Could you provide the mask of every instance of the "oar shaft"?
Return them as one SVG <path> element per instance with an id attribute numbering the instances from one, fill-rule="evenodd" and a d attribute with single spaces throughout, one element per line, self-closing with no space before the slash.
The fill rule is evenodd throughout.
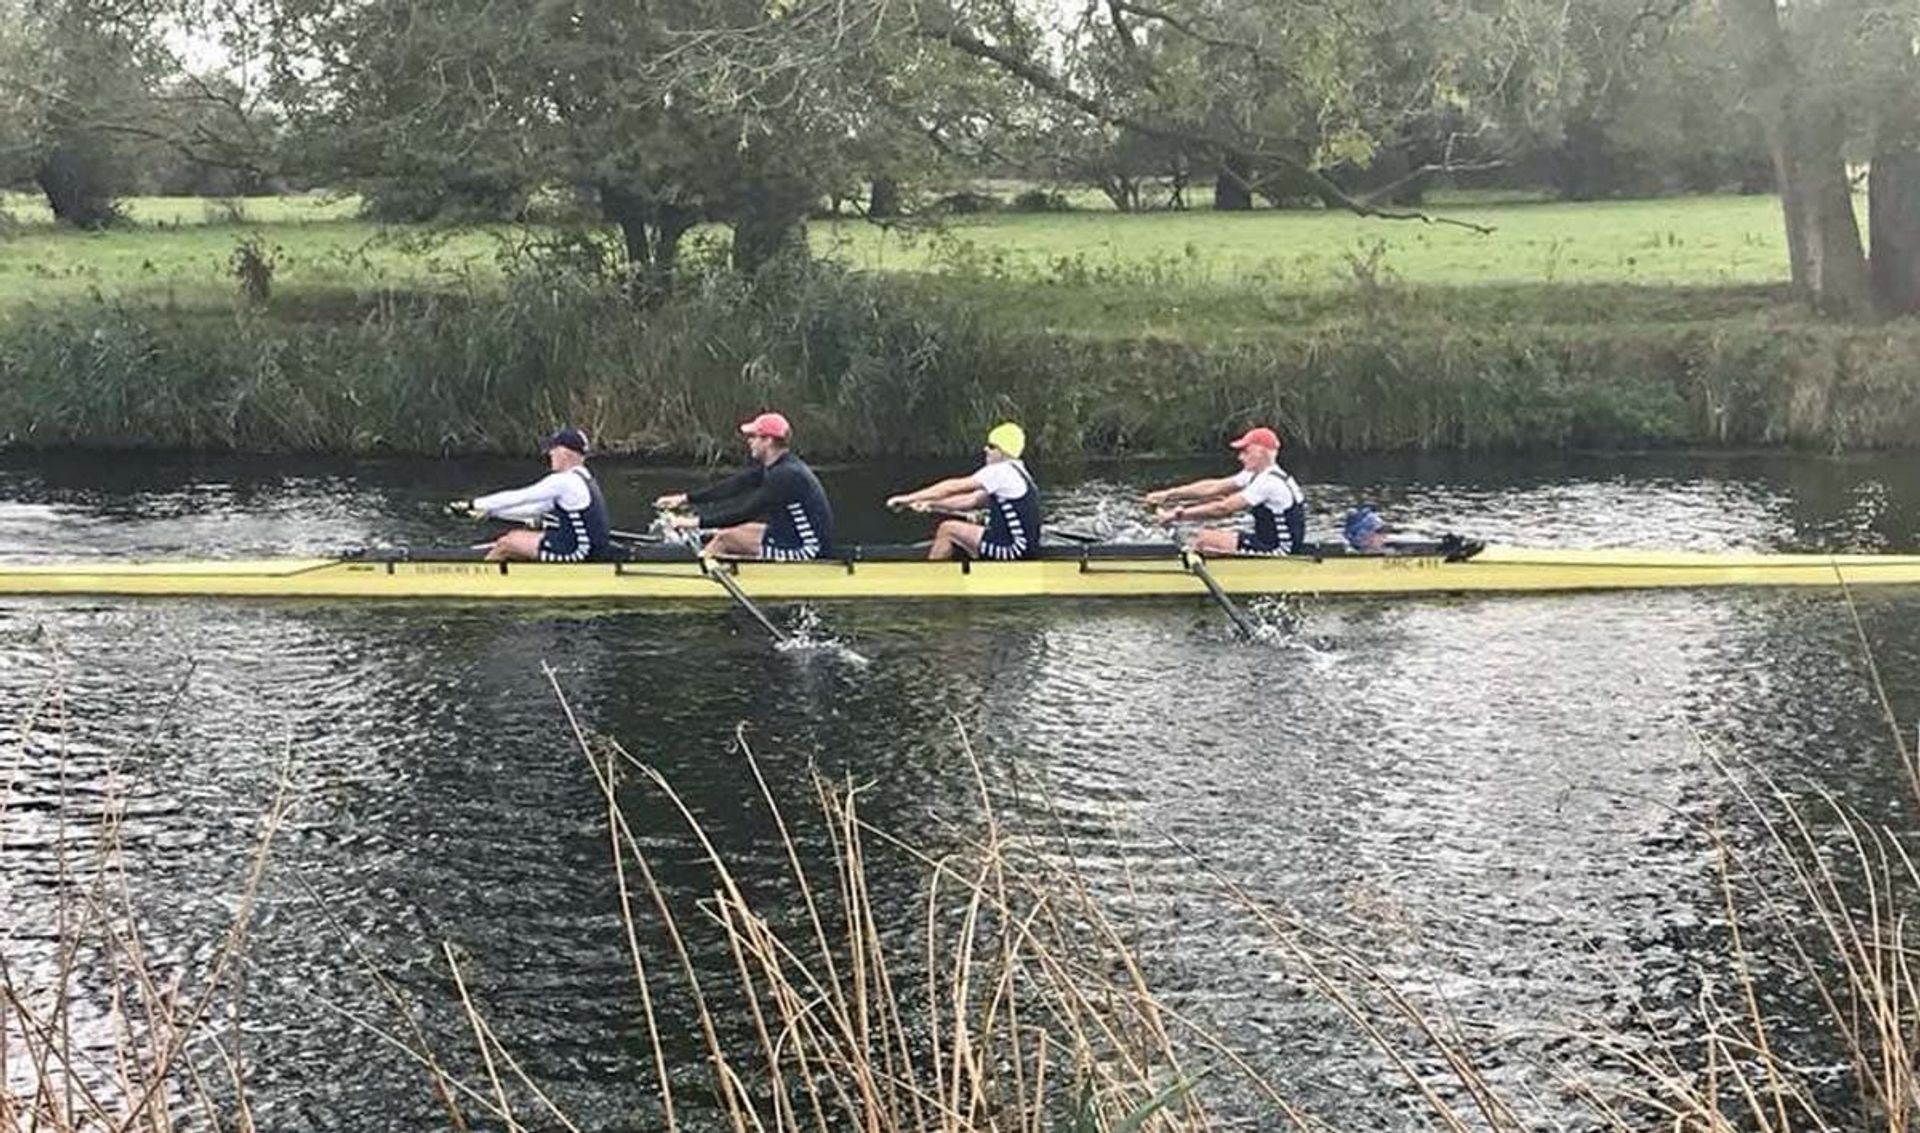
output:
<path id="1" fill-rule="evenodd" d="M 750 615 L 777 643 L 788 644 L 791 635 L 777 625 L 750 599 L 732 576 L 728 566 L 701 553 L 696 533 L 686 529 L 662 528 L 662 536 L 679 540 L 694 553 L 703 573 L 722 587 L 742 610 Z"/>
<path id="2" fill-rule="evenodd" d="M 771 621 L 745 593 L 730 573 L 728 567 L 703 556 L 701 562 L 703 571 L 721 585 L 744 611 L 753 617 L 769 635 L 782 645 L 789 640 L 790 635 Z"/>
<path id="3" fill-rule="evenodd" d="M 1181 551 L 1183 562 L 1187 569 L 1202 581 L 1214 601 L 1218 604 L 1242 637 L 1251 640 L 1257 636 L 1257 628 L 1252 619 L 1245 614 L 1226 592 L 1207 566 L 1203 555 L 1196 551 Z"/>

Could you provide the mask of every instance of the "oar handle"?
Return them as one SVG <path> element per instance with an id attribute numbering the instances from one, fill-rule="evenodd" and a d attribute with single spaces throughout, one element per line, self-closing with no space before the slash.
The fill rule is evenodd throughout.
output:
<path id="1" fill-rule="evenodd" d="M 982 516 L 977 512 L 931 505 L 917 504 L 899 505 L 891 509 L 897 513 L 909 513 L 956 519 L 977 524 L 981 522 Z"/>

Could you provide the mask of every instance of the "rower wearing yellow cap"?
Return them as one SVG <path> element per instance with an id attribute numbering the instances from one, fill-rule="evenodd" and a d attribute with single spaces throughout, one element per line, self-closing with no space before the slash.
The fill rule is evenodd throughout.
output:
<path id="1" fill-rule="evenodd" d="M 888 508 L 956 512 L 985 507 L 985 525 L 960 518 L 947 518 L 938 525 L 928 558 L 954 558 L 958 549 L 985 560 L 1016 560 L 1034 557 L 1039 547 L 1041 529 L 1038 487 L 1021 460 L 1026 446 L 1026 437 L 1020 425 L 1008 421 L 995 426 L 987 435 L 983 465 L 972 475 L 940 480 L 917 491 L 888 498 Z"/>

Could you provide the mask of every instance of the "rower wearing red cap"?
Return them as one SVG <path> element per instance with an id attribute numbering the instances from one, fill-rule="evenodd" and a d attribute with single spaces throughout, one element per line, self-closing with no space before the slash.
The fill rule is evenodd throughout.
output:
<path id="1" fill-rule="evenodd" d="M 670 516 L 669 522 L 679 528 L 718 528 L 703 550 L 707 555 L 800 562 L 827 556 L 832 552 L 833 515 L 826 493 L 812 470 L 790 450 L 791 425 L 783 415 L 768 411 L 739 426 L 746 438 L 751 458 L 746 469 L 726 479 L 691 492 L 662 495 L 655 506 L 670 513 L 696 504 L 694 512 Z"/>
<path id="2" fill-rule="evenodd" d="M 1245 530 L 1203 529 L 1196 533 L 1189 546 L 1206 553 L 1284 554 L 1301 552 L 1305 539 L 1304 497 L 1296 481 L 1276 463 L 1282 442 L 1273 429 L 1254 426 L 1230 444 L 1238 453 L 1241 471 L 1230 477 L 1200 480 L 1147 493 L 1145 503 L 1156 508 L 1156 519 L 1162 523 L 1223 518 L 1245 511 L 1251 513 L 1251 527 Z"/>

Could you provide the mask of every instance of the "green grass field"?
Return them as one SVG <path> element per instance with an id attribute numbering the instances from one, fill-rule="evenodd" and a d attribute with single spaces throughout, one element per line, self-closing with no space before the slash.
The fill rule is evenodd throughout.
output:
<path id="1" fill-rule="evenodd" d="M 1173 283 L 1207 286 L 1245 284 L 1311 292 L 1350 284 L 1377 247 L 1376 275 L 1421 285 L 1526 284 L 1743 285 L 1779 281 L 1787 271 L 1784 233 L 1776 202 L 1771 197 L 1720 197 L 1581 204 L 1521 203 L 1437 208 L 1441 215 L 1491 227 L 1489 235 L 1446 224 L 1378 220 L 1321 211 L 1205 212 L 1126 214 L 1095 212 L 962 218 L 938 233 L 900 233 L 844 223 L 819 234 L 819 240 L 856 266 L 886 270 L 982 274 L 1018 280 L 1064 283 L 1159 276 Z"/>
<path id="2" fill-rule="evenodd" d="M 856 268 L 899 273 L 916 285 L 958 292 L 989 316 L 1096 335 L 1120 333 L 1191 339 L 1240 338 L 1377 304 L 1428 305 L 1474 320 L 1598 321 L 1715 317 L 1767 303 L 1788 272 L 1778 205 L 1771 197 L 1722 196 L 1582 204 L 1461 202 L 1435 211 L 1490 227 L 1486 234 L 1447 224 L 1375 220 L 1319 211 L 1006 214 L 956 218 L 939 228 L 882 228 L 854 220 L 816 223 L 811 230 L 819 253 Z M 274 301 L 286 310 L 356 303 L 388 292 L 488 289 L 501 279 L 503 253 L 529 233 L 508 227 L 435 230 L 380 226 L 354 218 L 355 201 L 334 197 L 255 198 L 235 202 L 141 198 L 127 202 L 133 227 L 94 235 L 56 229 L 36 199 L 0 198 L 15 224 L 0 230 L 0 309 L 76 301 L 136 301 L 218 309 L 236 301 L 233 254 L 242 241 L 255 240 L 274 261 Z"/>

